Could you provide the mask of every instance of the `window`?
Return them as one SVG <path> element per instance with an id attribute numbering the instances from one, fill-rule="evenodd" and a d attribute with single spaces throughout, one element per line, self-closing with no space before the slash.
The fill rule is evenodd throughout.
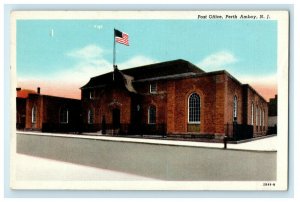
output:
<path id="1" fill-rule="evenodd" d="M 61 108 L 60 113 L 60 123 L 68 123 L 69 113 L 68 109 L 66 108 Z"/>
<path id="2" fill-rule="evenodd" d="M 200 123 L 200 96 L 198 94 L 194 93 L 193 93 L 189 96 L 188 101 L 188 122 L 191 123 Z"/>
<path id="3" fill-rule="evenodd" d="M 252 101 L 251 108 L 251 125 L 255 124 L 254 123 L 254 105 Z"/>
<path id="4" fill-rule="evenodd" d="M 156 107 L 154 106 L 150 106 L 148 110 L 148 123 L 151 124 L 156 124 Z"/>
<path id="5" fill-rule="evenodd" d="M 94 109 L 89 109 L 88 112 L 88 122 L 89 124 L 93 124 L 94 122 Z"/>
<path id="6" fill-rule="evenodd" d="M 258 106 L 256 106 L 256 126 L 258 126 L 259 116 Z"/>
<path id="7" fill-rule="evenodd" d="M 233 120 L 236 121 L 237 119 L 237 108 L 238 102 L 237 104 L 238 100 L 237 102 L 237 96 L 234 96 L 233 107 Z"/>
<path id="8" fill-rule="evenodd" d="M 92 89 L 89 93 L 89 97 L 90 99 L 94 99 L 94 91 Z"/>
<path id="9" fill-rule="evenodd" d="M 157 83 L 151 83 L 150 86 L 150 93 L 156 93 L 157 91 Z"/>
<path id="10" fill-rule="evenodd" d="M 37 117 L 37 110 L 36 106 L 33 106 L 32 109 L 32 123 L 36 123 Z"/>
<path id="11" fill-rule="evenodd" d="M 263 109 L 262 114 L 262 124 L 263 128 L 265 124 L 264 122 L 265 116 L 265 111 Z"/>
<path id="12" fill-rule="evenodd" d="M 259 126 L 263 125 L 262 124 L 262 110 L 263 109 L 259 108 L 259 113 L 260 117 Z"/>

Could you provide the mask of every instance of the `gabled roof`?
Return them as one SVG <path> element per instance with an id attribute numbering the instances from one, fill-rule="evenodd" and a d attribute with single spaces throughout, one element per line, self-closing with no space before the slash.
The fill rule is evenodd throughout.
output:
<path id="1" fill-rule="evenodd" d="M 130 69 L 120 70 L 123 74 L 133 77 L 134 81 L 154 78 L 158 77 L 162 77 L 189 73 L 204 73 L 204 71 L 199 68 L 191 63 L 187 61 L 180 59 L 176 60 L 170 61 L 148 65 L 131 68 Z M 112 82 L 113 75 L 112 72 L 111 72 L 91 78 L 89 82 L 80 89 L 89 88 L 103 86 L 108 84 Z"/>
<path id="2" fill-rule="evenodd" d="M 124 70 L 122 70 L 124 73 L 134 77 L 135 80 L 145 79 L 172 75 L 186 73 L 194 72 L 195 73 L 204 73 L 204 71 L 199 68 L 191 63 L 187 61 L 180 59 L 176 60 L 159 63 L 149 65 L 141 66 Z"/>

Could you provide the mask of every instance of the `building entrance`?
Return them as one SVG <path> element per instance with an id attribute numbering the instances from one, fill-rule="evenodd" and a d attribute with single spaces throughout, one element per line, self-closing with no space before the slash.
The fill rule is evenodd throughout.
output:
<path id="1" fill-rule="evenodd" d="M 113 125 L 113 129 L 119 129 L 120 127 L 120 109 L 116 108 L 112 110 Z"/>

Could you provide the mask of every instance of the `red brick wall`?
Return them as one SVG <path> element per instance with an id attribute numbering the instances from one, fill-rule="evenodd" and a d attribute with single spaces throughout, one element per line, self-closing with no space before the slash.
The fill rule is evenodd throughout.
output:
<path id="1" fill-rule="evenodd" d="M 176 91 L 176 87 L 175 82 L 176 81 L 172 80 L 168 82 L 167 83 L 167 108 L 166 106 L 167 113 L 166 117 L 167 127 L 167 133 L 170 134 L 175 132 L 175 125 L 178 123 L 176 122 L 175 124 L 176 119 L 175 118 L 175 110 L 176 106 L 174 101 L 176 97 L 175 93 Z"/>
<path id="2" fill-rule="evenodd" d="M 198 134 L 222 136 L 225 134 L 226 124 L 233 124 L 233 110 L 234 96 L 237 96 L 237 124 L 250 124 L 251 107 L 249 99 L 255 99 L 265 111 L 265 125 L 267 125 L 267 112 L 266 103 L 253 91 L 247 92 L 247 98 L 245 98 L 245 92 L 242 84 L 226 72 L 215 72 L 192 78 L 185 78 L 173 80 L 164 80 L 148 82 L 138 82 L 134 84 L 135 88 L 142 96 L 141 101 L 142 119 L 142 123 L 148 124 L 148 110 L 150 106 L 156 106 L 156 124 L 166 124 L 167 133 L 170 135 L 175 134 L 184 134 L 188 133 L 188 99 L 191 94 L 195 92 L 200 96 L 201 102 L 201 108 L 200 125 L 199 130 L 196 128 Z M 132 98 L 128 91 L 124 89 L 113 88 L 115 89 L 95 90 L 95 98 L 91 100 L 86 92 L 82 93 L 83 115 L 84 123 L 87 123 L 87 112 L 90 107 L 95 108 L 95 124 L 101 124 L 102 116 L 105 115 L 107 124 L 112 124 L 112 109 L 117 106 L 121 112 L 121 124 L 131 124 L 131 108 Z M 149 92 L 150 83 L 157 83 L 157 92 L 153 93 Z M 113 102 L 117 103 L 113 106 L 109 105 Z"/>
<path id="3" fill-rule="evenodd" d="M 130 124 L 131 118 L 131 97 L 129 93 L 124 89 L 120 89 L 114 88 L 116 89 L 109 89 L 105 90 L 101 89 L 95 89 L 95 97 L 92 99 L 90 99 L 88 93 L 82 93 L 83 121 L 84 124 L 88 124 L 88 110 L 92 108 L 94 109 L 95 115 L 94 120 L 94 124 L 101 124 L 103 115 L 105 118 L 107 124 L 112 124 L 112 111 L 115 107 L 120 109 L 120 124 Z M 83 96 L 86 95 L 86 97 Z"/>
<path id="4" fill-rule="evenodd" d="M 255 91 L 248 87 L 247 88 L 248 101 L 247 112 L 248 116 L 247 117 L 247 124 L 250 125 L 251 125 L 251 105 L 253 102 L 254 106 L 254 114 L 253 112 L 254 120 L 253 124 L 254 128 L 254 136 L 258 136 L 265 135 L 267 131 L 268 121 L 268 106 L 266 101 L 258 95 Z M 260 114 L 258 109 L 258 120 L 256 120 L 256 111 L 257 107 L 262 110 L 264 110 L 264 127 L 261 125 L 260 127 Z"/>
<path id="5" fill-rule="evenodd" d="M 224 134 L 224 103 L 225 79 L 223 74 L 219 75 L 212 75 L 203 77 L 179 79 L 177 80 L 166 80 L 157 82 L 157 93 L 153 94 L 149 93 L 149 88 L 150 82 L 142 83 L 136 86 L 136 89 L 144 95 L 142 107 L 143 109 L 143 122 L 147 124 L 148 118 L 148 108 L 152 105 L 156 106 L 157 112 L 157 123 L 165 123 L 167 126 L 167 133 L 171 135 L 180 133 L 183 134 L 188 133 L 188 99 L 191 94 L 195 92 L 200 96 L 201 104 L 200 130 L 196 133 L 207 134 Z"/>
<path id="6" fill-rule="evenodd" d="M 44 116 L 43 115 L 43 100 L 41 96 L 37 95 L 30 94 L 27 99 L 26 106 L 26 122 L 25 127 L 26 129 L 41 130 Z M 37 108 L 37 113 L 36 122 L 34 125 L 32 122 L 32 110 L 33 106 L 36 106 Z"/>
<path id="7" fill-rule="evenodd" d="M 16 101 L 16 115 L 17 121 L 16 119 L 17 128 L 19 129 L 23 129 L 25 128 L 26 116 L 26 98 L 18 98 L 17 96 Z"/>
<path id="8" fill-rule="evenodd" d="M 225 96 L 228 91 L 227 88 L 226 75 L 224 74 L 218 74 L 220 75 L 216 75 L 216 95 L 215 100 L 216 98 L 215 107 L 215 135 L 224 135 L 224 124 L 226 123 L 225 118 L 225 117 L 227 113 L 225 109 L 225 105 L 227 109 L 227 103 L 226 105 L 227 99 L 227 97 Z"/>
<path id="9" fill-rule="evenodd" d="M 242 111 L 243 103 L 243 88 L 241 84 L 239 83 L 229 75 L 227 74 L 225 74 L 225 78 L 227 82 L 227 92 L 225 95 L 227 99 L 226 108 L 226 115 L 224 120 L 224 124 L 228 124 L 226 123 L 232 124 L 233 122 L 233 112 L 234 100 L 234 96 L 238 97 L 237 98 L 237 122 L 238 124 L 242 124 L 242 120 L 243 110 Z"/>
<path id="10" fill-rule="evenodd" d="M 69 112 L 69 118 L 68 123 L 70 124 L 75 122 L 79 122 L 79 115 L 81 108 L 80 100 L 71 99 L 51 96 L 39 95 L 29 95 L 26 102 L 26 124 L 25 129 L 32 129 L 41 130 L 44 124 L 60 124 L 60 119 L 59 115 L 62 107 L 66 107 Z M 37 115 L 36 124 L 32 124 L 32 107 L 35 105 L 37 108 Z"/>
<path id="11" fill-rule="evenodd" d="M 150 82 L 142 83 L 144 84 L 137 85 L 138 92 L 140 92 L 143 94 L 142 103 L 142 122 L 147 124 L 148 122 L 148 110 L 150 106 L 155 106 L 156 108 L 156 123 L 159 124 L 166 124 L 167 116 L 167 82 L 165 81 L 161 81 L 157 82 L 153 82 L 157 84 L 157 92 L 153 93 L 150 93 Z"/>

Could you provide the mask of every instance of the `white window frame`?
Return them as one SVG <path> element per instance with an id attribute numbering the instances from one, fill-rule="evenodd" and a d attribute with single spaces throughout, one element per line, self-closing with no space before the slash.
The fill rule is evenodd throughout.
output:
<path id="1" fill-rule="evenodd" d="M 264 122 L 265 116 L 265 110 L 263 108 L 262 115 L 262 125 L 264 128 L 265 124 L 265 120 Z"/>
<path id="2" fill-rule="evenodd" d="M 95 118 L 95 114 L 93 113 L 95 113 L 93 108 L 92 108 L 88 110 L 88 124 L 94 124 Z M 93 112 L 92 115 L 93 116 L 91 116 L 91 112 Z M 94 121 L 91 121 L 91 117 L 92 117 L 92 120 Z"/>
<path id="3" fill-rule="evenodd" d="M 237 121 L 237 117 L 238 103 L 238 99 L 236 95 L 235 94 L 233 101 L 233 120 L 236 118 Z"/>
<path id="4" fill-rule="evenodd" d="M 89 97 L 90 99 L 94 99 L 95 97 L 95 91 L 93 90 L 89 92 Z"/>
<path id="5" fill-rule="evenodd" d="M 157 111 L 156 106 L 151 105 L 150 107 L 149 105 L 148 112 L 148 124 L 156 124 L 157 115 Z M 155 122 L 151 122 L 151 113 L 150 113 L 152 108 L 153 109 L 155 110 Z"/>
<path id="6" fill-rule="evenodd" d="M 32 108 L 31 113 L 32 117 L 31 115 L 31 121 L 32 123 L 36 123 L 37 121 L 37 108 L 35 104 Z"/>
<path id="7" fill-rule="evenodd" d="M 251 106 L 251 125 L 254 125 L 254 104 L 252 101 Z"/>
<path id="8" fill-rule="evenodd" d="M 63 124 L 68 124 L 69 122 L 69 110 L 66 108 L 61 108 L 60 115 L 60 123 Z M 62 113 L 64 113 L 65 111 L 63 110 L 66 110 L 66 117 L 66 121 L 62 120 L 61 112 Z M 64 115 L 63 116 L 64 118 Z"/>
<path id="9" fill-rule="evenodd" d="M 260 125 L 258 124 L 259 118 L 259 114 L 258 109 L 259 109 L 257 105 L 256 108 L 256 126 Z"/>
<path id="10" fill-rule="evenodd" d="M 201 122 L 201 99 L 200 95 L 194 92 L 190 94 L 188 98 L 188 118 L 187 116 L 188 120 L 188 124 L 200 124 Z M 190 121 L 190 99 L 193 94 L 196 94 L 199 98 L 199 121 Z"/>
<path id="11" fill-rule="evenodd" d="M 149 92 L 152 93 L 157 93 L 157 83 L 155 82 L 151 83 L 150 82 L 149 88 Z"/>
<path id="12" fill-rule="evenodd" d="M 259 122 L 259 126 L 262 126 L 262 110 L 260 106 L 259 111 L 259 116 L 260 114 Z"/>

